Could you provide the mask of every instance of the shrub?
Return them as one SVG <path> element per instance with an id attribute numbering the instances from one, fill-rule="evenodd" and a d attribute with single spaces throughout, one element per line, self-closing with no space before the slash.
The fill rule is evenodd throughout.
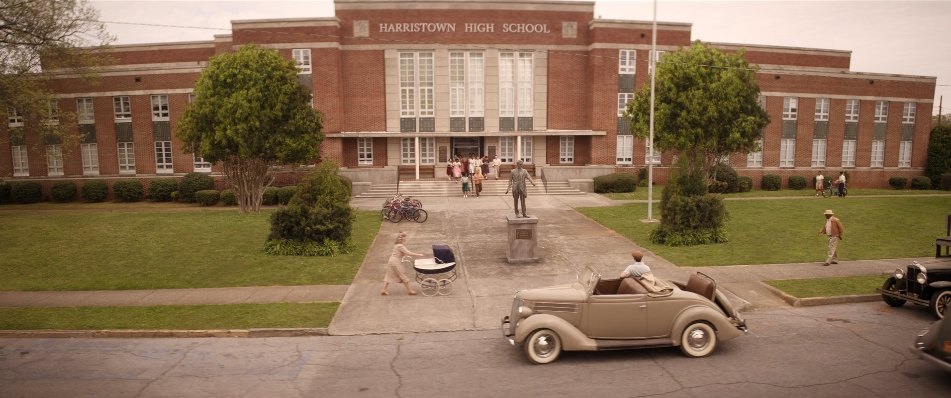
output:
<path id="1" fill-rule="evenodd" d="M 932 128 L 928 144 L 926 165 L 924 175 L 928 177 L 933 183 L 938 183 L 942 174 L 951 172 L 951 126 L 943 125 Z"/>
<path id="2" fill-rule="evenodd" d="M 104 201 L 108 195 L 108 185 L 105 181 L 93 180 L 84 183 L 79 194 L 83 200 L 91 203 Z"/>
<path id="3" fill-rule="evenodd" d="M 790 176 L 788 180 L 788 185 L 790 189 L 801 190 L 807 187 L 807 181 L 805 177 L 801 176 Z"/>
<path id="4" fill-rule="evenodd" d="M 141 200 L 144 192 L 143 186 L 141 182 L 137 180 L 118 180 L 113 183 L 112 189 L 114 194 L 117 199 L 123 202 L 135 202 Z"/>
<path id="5" fill-rule="evenodd" d="M 268 240 L 265 244 L 264 250 L 266 254 L 275 255 L 318 256 L 335 256 L 350 253 L 354 250 L 355 245 L 348 241 L 342 244 L 333 240 L 327 239 L 320 243 L 314 242 L 303 242 L 292 240 L 280 239 L 282 240 Z"/>
<path id="6" fill-rule="evenodd" d="M 634 192 L 637 185 L 637 179 L 633 174 L 627 173 L 613 173 L 607 175 L 599 176 L 594 178 L 594 192 L 599 193 L 626 192 Z"/>
<path id="7" fill-rule="evenodd" d="M 707 188 L 710 193 L 727 193 L 728 185 L 726 182 L 720 181 L 712 181 Z"/>
<path id="8" fill-rule="evenodd" d="M 748 176 L 739 176 L 738 179 L 738 192 L 747 192 L 751 191 L 753 184 L 753 179 Z"/>
<path id="9" fill-rule="evenodd" d="M 728 215 L 721 196 L 716 194 L 709 194 L 693 196 L 686 196 L 681 194 L 681 188 L 675 184 L 669 184 L 664 190 L 661 202 L 661 225 L 650 233 L 650 242 L 672 246 L 681 246 L 702 244 L 721 243 L 727 241 L 723 227 Z"/>
<path id="10" fill-rule="evenodd" d="M 178 181 L 170 178 L 154 179 L 149 185 L 148 192 L 148 199 L 155 201 L 172 201 L 172 193 L 178 190 Z"/>
<path id="11" fill-rule="evenodd" d="M 26 182 L 16 182 L 11 185 L 11 200 L 17 203 L 26 204 L 36 203 L 42 200 L 42 188 L 39 182 L 28 181 Z"/>
<path id="12" fill-rule="evenodd" d="M 945 173 L 940 176 L 939 189 L 944 190 L 951 190 L 951 173 Z M 2 194 L 0 194 L 0 200 L 2 200 Z"/>
<path id="13" fill-rule="evenodd" d="M 637 186 L 642 187 L 647 187 L 647 185 L 649 181 L 649 172 L 648 168 L 644 168 L 638 169 L 637 178 L 638 183 Z"/>
<path id="14" fill-rule="evenodd" d="M 903 189 L 907 187 L 908 180 L 906 177 L 897 176 L 889 178 L 888 182 L 891 187 L 895 189 Z"/>
<path id="15" fill-rule="evenodd" d="M 213 190 L 215 186 L 213 178 L 206 174 L 194 172 L 187 174 L 183 177 L 178 189 L 178 200 L 186 202 L 196 202 L 196 192 L 203 190 Z"/>
<path id="16" fill-rule="evenodd" d="M 926 176 L 914 176 L 911 182 L 911 188 L 917 190 L 927 190 L 932 188 L 930 178 Z"/>
<path id="17" fill-rule="evenodd" d="M 275 187 L 267 187 L 263 194 L 262 201 L 262 205 L 274 205 L 278 204 L 278 193 L 279 189 Z"/>
<path id="18" fill-rule="evenodd" d="M 57 181 L 51 187 L 51 197 L 52 201 L 62 203 L 70 202 L 74 200 L 77 192 L 77 188 L 75 183 L 71 181 Z"/>
<path id="19" fill-rule="evenodd" d="M 771 174 L 767 174 L 762 177 L 761 184 L 761 189 L 768 191 L 777 191 L 781 189 L 781 178 L 779 175 Z"/>
<path id="20" fill-rule="evenodd" d="M 234 206 L 238 205 L 235 193 L 232 189 L 228 189 L 220 192 L 220 199 L 223 204 L 227 206 Z"/>
<path id="21" fill-rule="evenodd" d="M 282 205 L 287 205 L 296 192 L 298 188 L 295 186 L 287 186 L 283 187 L 279 187 L 277 193 L 278 199 L 278 203 Z"/>
<path id="22" fill-rule="evenodd" d="M 198 203 L 202 206 L 212 206 L 218 203 L 220 197 L 220 193 L 216 190 L 210 189 L 212 190 L 200 190 L 195 193 L 195 198 Z"/>
<path id="23" fill-rule="evenodd" d="M 739 177 L 736 171 L 729 164 L 719 163 L 714 168 L 713 173 L 713 177 L 715 181 L 724 183 L 726 185 L 722 187 L 723 191 L 718 192 L 731 193 L 739 192 Z"/>
<path id="24" fill-rule="evenodd" d="M 4 181 L 0 180 L 0 204 L 10 202 L 11 198 L 10 199 L 11 193 L 11 185 Z"/>

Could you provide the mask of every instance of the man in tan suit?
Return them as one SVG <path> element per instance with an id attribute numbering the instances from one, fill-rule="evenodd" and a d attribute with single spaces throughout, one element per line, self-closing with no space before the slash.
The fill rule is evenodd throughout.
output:
<path id="1" fill-rule="evenodd" d="M 825 210 L 824 214 L 826 219 L 826 222 L 819 232 L 819 235 L 827 235 L 829 240 L 828 247 L 828 254 L 823 266 L 828 266 L 831 264 L 837 264 L 837 247 L 838 243 L 842 238 L 844 230 L 842 223 L 834 214 L 832 210 Z"/>

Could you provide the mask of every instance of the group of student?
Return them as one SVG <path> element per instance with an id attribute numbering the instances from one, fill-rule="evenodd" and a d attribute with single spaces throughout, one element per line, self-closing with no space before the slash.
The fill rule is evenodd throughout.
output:
<path id="1" fill-rule="evenodd" d="M 479 157 L 475 154 L 470 154 L 457 157 L 447 163 L 446 174 L 451 181 L 457 182 L 461 182 L 463 198 L 466 198 L 473 193 L 477 197 L 481 196 L 483 181 L 492 175 L 497 181 L 501 162 L 497 155 L 491 162 L 487 156 Z"/>
<path id="2" fill-rule="evenodd" d="M 845 196 L 843 194 L 846 182 L 845 171 L 841 171 L 839 177 L 835 181 L 831 181 L 828 183 L 832 184 L 834 183 L 837 189 L 836 196 Z M 825 189 L 825 178 L 820 170 L 815 178 L 815 182 L 816 196 L 821 196 L 822 191 Z"/>

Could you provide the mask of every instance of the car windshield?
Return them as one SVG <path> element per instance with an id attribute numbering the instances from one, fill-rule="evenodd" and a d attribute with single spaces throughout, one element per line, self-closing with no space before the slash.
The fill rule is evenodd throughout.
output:
<path id="1" fill-rule="evenodd" d="M 600 278 L 600 274 L 596 273 L 594 270 L 589 267 L 585 267 L 578 272 L 577 277 L 577 282 L 583 286 L 585 290 L 590 292 L 595 284 L 596 284 Z"/>

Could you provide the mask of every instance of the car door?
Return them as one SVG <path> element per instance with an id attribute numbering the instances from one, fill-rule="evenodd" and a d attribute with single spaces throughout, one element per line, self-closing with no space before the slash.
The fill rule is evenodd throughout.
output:
<path id="1" fill-rule="evenodd" d="M 647 330 L 647 294 L 617 294 L 613 295 L 590 295 L 585 310 L 584 332 L 589 338 L 612 339 L 629 339 L 644 338 Z"/>

